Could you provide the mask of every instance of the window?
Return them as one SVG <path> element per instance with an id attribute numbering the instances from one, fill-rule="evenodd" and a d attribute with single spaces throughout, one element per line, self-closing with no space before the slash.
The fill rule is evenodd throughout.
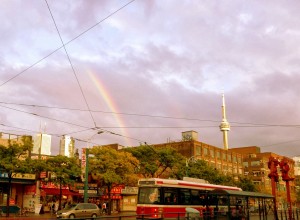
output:
<path id="1" fill-rule="evenodd" d="M 179 201 L 178 201 L 180 205 L 189 204 L 191 203 L 191 195 L 189 190 L 187 189 L 179 189 Z"/>
<path id="2" fill-rule="evenodd" d="M 214 150 L 212 149 L 210 149 L 210 155 L 213 159 L 215 157 L 214 152 Z"/>
<path id="3" fill-rule="evenodd" d="M 202 149 L 201 151 L 201 146 L 196 146 L 196 155 L 201 155 L 202 151 L 201 153 Z"/>
<path id="4" fill-rule="evenodd" d="M 205 205 L 206 198 L 205 195 L 205 191 L 197 190 L 191 190 L 191 204 L 194 205 Z"/>
<path id="5" fill-rule="evenodd" d="M 164 200 L 164 204 L 178 204 L 178 196 L 177 189 L 175 188 L 163 188 Z"/>
<path id="6" fill-rule="evenodd" d="M 243 162 L 243 166 L 246 167 L 248 167 L 248 162 Z"/>
<path id="7" fill-rule="evenodd" d="M 251 166 L 260 166 L 260 161 L 251 161 Z"/>
<path id="8" fill-rule="evenodd" d="M 260 171 L 253 171 L 252 174 L 253 172 L 253 176 L 260 176 Z"/>
<path id="9" fill-rule="evenodd" d="M 202 149 L 204 150 L 204 156 L 207 156 L 208 154 L 208 149 L 206 148 Z"/>
<path id="10" fill-rule="evenodd" d="M 227 160 L 227 154 L 225 153 L 223 153 L 223 160 L 227 161 L 225 160 Z"/>
<path id="11" fill-rule="evenodd" d="M 160 194 L 161 194 L 160 189 L 161 188 L 153 187 L 142 187 L 139 189 L 138 196 L 138 203 L 141 204 L 148 204 L 161 203 Z"/>
<path id="12" fill-rule="evenodd" d="M 220 159 L 221 158 L 221 154 L 220 151 L 217 151 L 216 154 L 217 159 Z"/>
<path id="13" fill-rule="evenodd" d="M 232 159 L 230 154 L 229 153 L 227 157 L 229 162 L 233 161 L 230 159 Z"/>
<path id="14" fill-rule="evenodd" d="M 237 162 L 237 158 L 235 154 L 233 157 L 233 162 L 236 163 Z"/>

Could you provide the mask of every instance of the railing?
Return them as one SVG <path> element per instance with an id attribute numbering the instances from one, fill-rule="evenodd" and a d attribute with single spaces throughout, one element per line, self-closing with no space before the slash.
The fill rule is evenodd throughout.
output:
<path id="1" fill-rule="evenodd" d="M 160 213 L 156 219 L 165 220 L 223 220 L 265 220 L 269 220 L 274 219 L 274 213 L 270 212 L 264 215 L 261 213 L 250 213 L 249 216 L 243 215 L 245 216 L 232 216 L 231 214 L 222 212 L 204 213 L 200 215 L 195 213 L 172 212 L 164 213 Z M 148 214 L 144 214 L 136 215 L 135 213 L 123 214 L 125 213 L 117 214 L 115 213 L 111 215 L 105 215 L 97 216 L 96 218 L 92 218 L 94 220 L 145 220 L 154 219 L 153 216 L 155 214 L 157 215 L 159 213 Z M 290 220 L 288 210 L 278 210 L 278 220 Z M 294 209 L 292 213 L 292 220 L 300 220 L 300 210 Z M 71 218 L 74 220 L 79 220 L 79 219 L 83 220 L 92 219 L 89 217 L 85 218 L 81 217 L 79 218 Z M 56 216 L 53 215 L 52 217 L 46 219 L 56 219 Z M 40 218 L 43 219 L 45 218 Z"/>

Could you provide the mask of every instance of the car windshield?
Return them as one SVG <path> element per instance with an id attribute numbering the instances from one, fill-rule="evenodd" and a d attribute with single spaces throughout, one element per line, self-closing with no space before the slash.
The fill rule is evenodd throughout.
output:
<path id="1" fill-rule="evenodd" d="M 70 204 L 72 205 L 67 205 L 64 209 L 64 210 L 68 210 L 75 209 L 75 208 L 77 204 Z"/>
<path id="2" fill-rule="evenodd" d="M 160 188 L 154 187 L 140 187 L 138 197 L 138 203 L 141 204 L 149 204 L 160 203 Z"/>

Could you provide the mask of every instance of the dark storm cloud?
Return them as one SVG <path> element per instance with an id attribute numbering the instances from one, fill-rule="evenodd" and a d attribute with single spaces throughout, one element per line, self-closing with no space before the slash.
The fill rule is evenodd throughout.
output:
<path id="1" fill-rule="evenodd" d="M 45 117 L 38 117 L 15 110 L 2 108 L 0 115 L 2 121 L 8 124 L 38 132 L 41 123 L 47 122 L 47 133 L 57 134 L 56 138 L 64 134 L 71 134 L 76 138 L 86 140 L 96 132 L 83 130 L 97 125 L 119 135 L 107 133 L 94 137 L 94 142 L 100 144 L 119 143 L 124 145 L 128 143 L 120 126 L 120 120 L 129 128 L 125 129 L 129 137 L 152 143 L 158 143 L 181 139 L 181 132 L 187 130 L 195 130 L 199 132 L 200 141 L 222 147 L 222 136 L 218 126 L 221 120 L 221 92 L 225 92 L 228 119 L 232 127 L 229 137 L 229 144 L 233 147 L 254 145 L 261 146 L 264 151 L 272 151 L 289 156 L 299 154 L 298 128 L 294 126 L 284 126 L 298 124 L 300 117 L 298 113 L 299 75 L 299 14 L 297 10 L 299 2 L 285 3 L 278 1 L 265 1 L 263 5 L 258 1 L 245 2 L 229 1 L 221 3 L 217 1 L 182 1 L 176 4 L 172 1 L 135 1 L 112 16 L 104 19 L 127 2 L 123 1 L 87 1 L 48 1 L 59 30 L 75 72 L 74 73 L 63 48 L 57 50 L 62 45 L 45 1 L 1 1 L 2 12 L 0 17 L 3 22 L 0 29 L 2 43 L 0 47 L 0 83 L 13 79 L 1 87 L 0 101 L 86 110 L 90 108 L 93 118 L 89 112 L 67 109 L 12 106 Z M 89 72 L 93 73 L 99 81 L 104 84 L 110 99 L 114 106 L 114 111 L 108 104 L 103 94 L 89 76 Z M 58 145 L 54 143 L 52 152 L 57 152 Z M 139 140 L 132 140 L 132 144 L 139 145 Z M 78 142 L 78 148 L 87 142 Z M 191 120 L 176 119 L 186 118 Z"/>

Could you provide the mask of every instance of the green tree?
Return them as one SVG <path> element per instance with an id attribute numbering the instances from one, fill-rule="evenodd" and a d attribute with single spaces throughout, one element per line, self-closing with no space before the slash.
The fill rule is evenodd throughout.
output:
<path id="1" fill-rule="evenodd" d="M 107 189 L 109 201 L 108 200 L 109 206 L 108 213 L 111 214 L 111 204 L 110 193 L 112 188 L 116 185 L 120 184 L 124 184 L 128 186 L 135 186 L 137 183 L 138 177 L 135 173 L 139 164 L 139 161 L 129 153 L 124 151 L 118 151 L 109 147 L 104 147 L 98 146 L 91 149 L 90 154 L 94 155 L 89 160 L 89 171 L 102 187 L 106 187 Z"/>
<path id="2" fill-rule="evenodd" d="M 158 177 L 167 178 L 171 176 L 177 176 L 178 171 L 182 165 L 182 162 L 185 158 L 180 154 L 173 148 L 169 147 L 158 147 L 154 148 L 146 144 L 147 145 L 142 145 L 138 147 L 129 148 L 125 149 L 128 153 L 129 152 L 140 161 L 139 171 L 140 175 L 144 176 L 146 178 Z"/>
<path id="3" fill-rule="evenodd" d="M 205 180 L 212 184 L 235 186 L 236 184 L 232 176 L 221 173 L 221 172 L 212 166 L 207 163 L 206 161 L 202 160 L 195 160 L 186 165 L 186 167 L 182 167 L 182 171 L 183 170 L 189 169 L 188 170 L 189 177 L 191 177 Z"/>
<path id="4" fill-rule="evenodd" d="M 7 146 L 0 145 L 0 172 L 3 173 L 7 174 L 8 179 L 7 200 L 6 202 L 7 210 L 9 210 L 9 204 L 12 180 L 12 179 L 16 174 L 21 173 L 29 173 L 29 172 L 31 168 L 28 162 L 29 158 L 29 152 L 31 152 L 33 146 L 32 139 L 30 136 L 23 136 L 21 139 L 21 143 L 18 143 L 14 141 L 9 141 Z M 9 217 L 9 212 L 6 212 L 6 216 Z"/>
<path id="5" fill-rule="evenodd" d="M 257 192 L 258 190 L 256 186 L 253 182 L 249 177 L 240 176 L 239 179 L 240 180 L 236 182 L 236 185 L 241 188 L 242 188 L 243 191 L 246 191 Z"/>
<path id="6" fill-rule="evenodd" d="M 138 147 L 127 148 L 123 150 L 126 151 L 130 153 L 139 160 L 139 173 L 143 175 L 144 177 L 148 178 L 155 177 L 155 173 L 156 173 L 159 167 L 155 160 L 153 159 L 158 157 L 158 153 L 151 147 L 146 145 L 142 145 Z"/>
<path id="7" fill-rule="evenodd" d="M 74 180 L 81 175 L 81 170 L 80 166 L 77 162 L 76 158 L 71 158 L 64 156 L 60 155 L 56 155 L 58 156 L 48 158 L 46 161 L 47 167 L 46 169 L 56 176 L 49 181 L 56 183 L 59 187 L 60 191 L 59 200 L 59 209 L 61 209 L 62 188 L 64 186 L 72 184 L 76 181 Z"/>

